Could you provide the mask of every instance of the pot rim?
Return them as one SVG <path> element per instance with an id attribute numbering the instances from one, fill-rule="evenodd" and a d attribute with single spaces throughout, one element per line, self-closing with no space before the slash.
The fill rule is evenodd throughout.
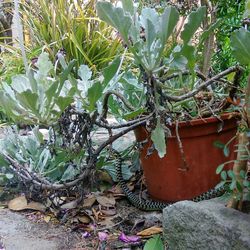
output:
<path id="1" fill-rule="evenodd" d="M 188 121 L 180 121 L 178 124 L 179 127 L 194 126 L 198 126 L 204 124 L 218 123 L 218 122 L 231 119 L 234 118 L 240 118 L 240 114 L 236 112 L 230 112 L 226 113 L 223 113 L 217 116 L 215 116 L 204 118 L 200 118 Z M 175 127 L 175 123 L 170 126 L 171 127 Z"/>

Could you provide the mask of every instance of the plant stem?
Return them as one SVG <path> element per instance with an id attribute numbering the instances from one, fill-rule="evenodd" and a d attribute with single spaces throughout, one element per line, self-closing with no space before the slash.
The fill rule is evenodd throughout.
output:
<path id="1" fill-rule="evenodd" d="M 190 98 L 194 96 L 200 91 L 203 89 L 207 88 L 208 86 L 217 81 L 223 77 L 233 72 L 236 72 L 240 70 L 241 68 L 238 66 L 235 66 L 231 67 L 222 72 L 207 80 L 203 83 L 199 85 L 196 89 L 194 89 L 191 91 L 187 93 L 180 96 L 176 96 L 168 95 L 166 93 L 165 97 L 170 101 L 176 101 L 176 102 L 184 100 Z"/>

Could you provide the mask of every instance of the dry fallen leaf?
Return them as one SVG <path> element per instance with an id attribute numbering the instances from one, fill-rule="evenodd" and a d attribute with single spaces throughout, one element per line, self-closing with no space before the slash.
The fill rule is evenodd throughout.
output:
<path id="1" fill-rule="evenodd" d="M 110 184 L 113 184 L 113 181 L 110 175 L 105 171 L 100 170 L 99 172 L 98 170 L 98 176 L 100 181 L 106 182 Z"/>
<path id="2" fill-rule="evenodd" d="M 15 211 L 19 211 L 27 209 L 38 211 L 44 212 L 46 209 L 46 208 L 42 203 L 34 202 L 27 203 L 27 198 L 26 200 L 25 196 L 20 196 L 15 198 L 10 201 L 9 200 L 8 207 L 9 209 Z"/>
<path id="3" fill-rule="evenodd" d="M 82 206 L 83 208 L 87 208 L 92 207 L 93 204 L 95 203 L 96 199 L 94 196 L 89 196 L 88 198 L 84 199 L 83 205 Z"/>
<path id="4" fill-rule="evenodd" d="M 108 209 L 102 209 L 101 212 L 103 215 L 108 216 L 112 216 L 116 215 L 117 212 L 115 208 L 110 208 Z"/>
<path id="5" fill-rule="evenodd" d="M 115 204 L 116 202 L 114 197 L 109 197 L 109 198 L 105 196 L 97 196 L 96 198 L 98 202 L 101 206 L 107 207 L 111 207 L 115 206 Z"/>
<path id="6" fill-rule="evenodd" d="M 73 201 L 66 203 L 62 205 L 61 206 L 62 209 L 72 209 L 77 207 L 78 201 L 77 200 L 73 200 Z"/>
<path id="7" fill-rule="evenodd" d="M 105 219 L 99 222 L 98 221 L 98 225 L 108 227 L 112 227 L 116 224 L 113 222 L 114 218 L 115 217 L 106 217 Z"/>
<path id="8" fill-rule="evenodd" d="M 43 220 L 47 223 L 51 220 L 51 216 L 45 216 L 44 215 Z"/>
<path id="9" fill-rule="evenodd" d="M 13 199 L 10 202 L 9 200 L 8 207 L 9 209 L 15 211 L 20 211 L 26 209 L 27 205 L 27 198 L 26 200 L 25 196 L 21 196 L 17 197 Z"/>
<path id="10" fill-rule="evenodd" d="M 153 227 L 148 228 L 142 231 L 137 233 L 138 236 L 147 237 L 145 236 L 150 236 L 156 234 L 162 233 L 163 231 L 162 227 L 153 226 Z"/>
<path id="11" fill-rule="evenodd" d="M 29 209 L 37 211 L 45 212 L 46 208 L 42 203 L 36 202 L 31 202 L 27 204 L 26 209 Z"/>
<path id="12" fill-rule="evenodd" d="M 87 224 L 91 222 L 91 219 L 86 215 L 82 215 L 84 216 L 77 216 L 77 219 L 82 223 Z"/>

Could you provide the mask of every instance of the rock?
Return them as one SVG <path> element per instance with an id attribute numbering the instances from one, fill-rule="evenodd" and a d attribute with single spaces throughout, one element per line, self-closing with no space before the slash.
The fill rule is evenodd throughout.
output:
<path id="1" fill-rule="evenodd" d="M 206 201 L 204 201 L 197 203 L 190 201 L 181 201 L 167 207 L 163 210 L 163 218 L 164 236 L 169 246 L 169 250 L 187 250 L 191 249 L 200 250 L 200 249 L 204 250 L 208 249 L 215 250 L 250 250 L 250 215 L 238 211 L 230 208 L 226 208 L 224 204 L 217 199 Z"/>

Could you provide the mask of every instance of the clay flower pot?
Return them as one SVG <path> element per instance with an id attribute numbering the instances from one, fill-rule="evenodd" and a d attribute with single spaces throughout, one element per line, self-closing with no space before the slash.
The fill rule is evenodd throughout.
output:
<path id="1" fill-rule="evenodd" d="M 170 128 L 172 136 L 167 139 L 167 153 L 164 158 L 159 158 L 156 149 L 151 155 L 147 156 L 147 151 L 152 142 L 150 141 L 144 146 L 140 153 L 140 158 L 146 181 L 147 186 L 149 193 L 153 199 L 165 201 L 176 201 L 190 199 L 201 194 L 216 186 L 220 180 L 220 176 L 216 174 L 216 169 L 220 164 L 230 160 L 233 160 L 235 156 L 234 149 L 235 142 L 230 143 L 230 155 L 226 158 L 222 150 L 214 145 L 215 141 L 219 141 L 226 144 L 231 139 L 235 136 L 237 128 L 237 119 L 230 115 L 226 114 L 221 116 L 221 121 L 215 117 L 193 120 L 189 122 L 179 122 L 179 134 L 183 147 L 185 159 L 187 164 L 185 166 L 181 155 L 175 130 L 175 126 Z M 135 130 L 135 134 L 137 141 L 143 141 L 148 137 L 148 133 L 145 127 L 140 127 Z"/>

